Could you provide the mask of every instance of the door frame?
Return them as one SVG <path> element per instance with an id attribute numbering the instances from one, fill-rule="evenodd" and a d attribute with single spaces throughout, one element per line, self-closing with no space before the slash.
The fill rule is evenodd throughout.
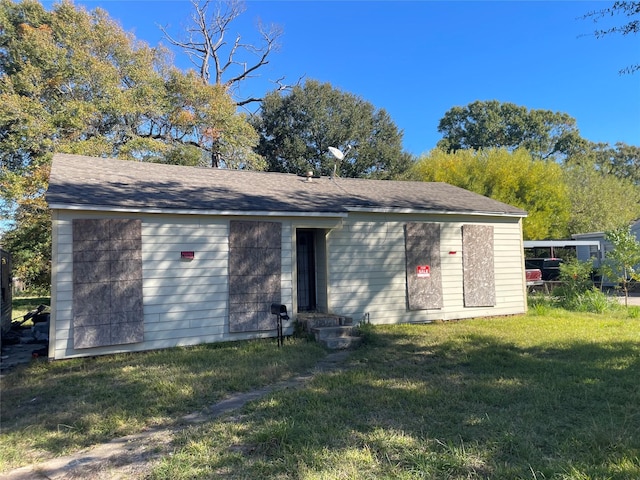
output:
<path id="1" fill-rule="evenodd" d="M 300 228 L 296 230 L 296 290 L 297 308 L 298 312 L 315 311 L 317 308 L 317 283 L 316 260 L 316 234 L 314 229 Z M 303 249 L 306 245 L 307 249 Z"/>

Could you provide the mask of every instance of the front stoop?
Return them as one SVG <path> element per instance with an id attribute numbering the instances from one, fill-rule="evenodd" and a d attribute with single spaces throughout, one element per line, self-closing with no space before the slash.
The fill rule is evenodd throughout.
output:
<path id="1" fill-rule="evenodd" d="M 351 317 L 327 314 L 302 314 L 297 317 L 306 332 L 313 334 L 316 341 L 331 350 L 346 349 L 358 346 L 362 340 L 357 334 L 356 328 Z"/>
<path id="2" fill-rule="evenodd" d="M 329 326 L 323 327 L 315 327 L 311 330 L 317 342 L 332 350 L 339 349 L 345 349 L 357 346 L 361 343 L 362 338 L 354 334 L 355 327 L 352 324 L 347 326 L 337 326 L 333 327 Z"/>

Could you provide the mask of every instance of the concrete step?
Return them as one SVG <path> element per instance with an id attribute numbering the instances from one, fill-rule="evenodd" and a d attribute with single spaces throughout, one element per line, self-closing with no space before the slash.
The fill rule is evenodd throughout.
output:
<path id="1" fill-rule="evenodd" d="M 362 340 L 357 334 L 356 326 L 354 326 L 352 317 L 343 316 L 331 314 L 315 313 L 303 313 L 298 315 L 297 320 L 304 331 L 308 333 L 313 334 L 316 341 L 331 350 L 346 349 L 358 346 Z"/>
<path id="2" fill-rule="evenodd" d="M 330 338 L 323 340 L 319 342 L 327 348 L 333 350 L 345 349 L 354 348 L 360 345 L 362 338 L 353 336 L 349 336 L 343 337 Z"/>
<path id="3" fill-rule="evenodd" d="M 316 341 L 319 341 L 331 338 L 346 337 L 352 336 L 354 328 L 353 326 L 330 326 L 326 327 L 318 327 L 312 328 L 311 332 L 314 334 Z"/>
<path id="4" fill-rule="evenodd" d="M 306 331 L 311 333 L 313 328 L 324 327 L 332 327 L 353 325 L 353 319 L 350 317 L 327 314 L 298 314 L 298 320 Z"/>
<path id="5" fill-rule="evenodd" d="M 362 340 L 360 336 L 354 335 L 355 326 L 337 326 L 335 327 L 317 327 L 312 329 L 313 334 L 317 342 L 332 350 L 354 348 L 360 344 Z"/>

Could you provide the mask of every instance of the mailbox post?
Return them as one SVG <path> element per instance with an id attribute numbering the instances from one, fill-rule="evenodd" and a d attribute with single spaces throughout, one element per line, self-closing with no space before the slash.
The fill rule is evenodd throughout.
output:
<path id="1" fill-rule="evenodd" d="M 276 316 L 277 338 L 278 343 L 278 347 L 281 347 L 283 343 L 283 335 L 282 324 L 283 320 L 289 320 L 289 315 L 288 317 L 286 305 L 271 303 L 271 313 Z"/>

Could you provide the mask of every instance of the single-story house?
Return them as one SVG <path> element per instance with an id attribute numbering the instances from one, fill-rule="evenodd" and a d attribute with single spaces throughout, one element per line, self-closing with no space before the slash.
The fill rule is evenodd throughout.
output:
<path id="1" fill-rule="evenodd" d="M 597 245 L 578 247 L 576 251 L 577 260 L 584 261 L 591 260 L 597 269 L 604 261 L 607 254 L 613 250 L 613 246 L 605 237 L 606 233 L 601 231 L 599 232 L 592 232 L 576 234 L 572 234 L 572 238 L 579 241 L 586 241 L 597 242 Z M 640 240 L 640 220 L 637 220 L 629 226 L 630 232 L 634 235 L 637 240 Z"/>
<path id="2" fill-rule="evenodd" d="M 599 232 L 591 232 L 575 234 L 571 236 L 578 241 L 592 243 L 588 246 L 577 247 L 576 252 L 577 259 L 581 261 L 591 261 L 596 270 L 600 268 L 605 261 L 609 253 L 614 250 L 614 246 L 606 238 L 606 232 L 601 231 Z M 640 220 L 637 220 L 629 226 L 630 232 L 635 236 L 636 240 L 640 240 Z M 618 282 L 607 278 L 606 276 L 601 278 L 598 273 L 597 280 L 600 285 L 610 287 L 617 286 Z"/>
<path id="3" fill-rule="evenodd" d="M 523 210 L 447 184 L 299 176 L 287 174 L 189 167 L 60 154 L 54 156 L 46 198 L 52 213 L 52 295 L 49 358 L 56 359 L 274 336 L 277 326 L 270 308 L 272 303 L 286 305 L 290 318 L 283 326 L 286 333 L 292 333 L 298 312 L 315 311 L 368 319 L 372 323 L 420 322 L 525 313 L 527 308 L 522 232 Z"/>

